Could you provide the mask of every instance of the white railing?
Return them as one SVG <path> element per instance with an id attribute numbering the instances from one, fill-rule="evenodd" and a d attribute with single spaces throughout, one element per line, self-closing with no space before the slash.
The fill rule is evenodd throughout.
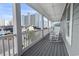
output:
<path id="1" fill-rule="evenodd" d="M 39 31 L 35 31 L 34 33 L 34 37 L 32 39 L 28 39 L 28 35 L 27 32 L 23 32 L 22 35 L 22 41 L 23 49 L 30 45 L 31 44 L 35 41 L 41 39 L 42 37 L 42 33 L 40 29 Z"/>
<path id="2" fill-rule="evenodd" d="M 5 55 L 3 56 L 7 55 L 11 56 L 9 55 L 14 55 L 15 54 L 14 51 L 15 47 L 14 49 L 14 36 L 15 36 L 17 35 L 10 34 L 8 35 L 0 36 L 0 55 Z"/>
<path id="3" fill-rule="evenodd" d="M 16 51 L 17 46 L 16 43 L 17 45 L 16 38 L 16 34 L 7 34 L 9 35 L 0 36 L 0 55 L 7 56 L 12 56 L 16 54 L 17 54 L 17 49 Z M 40 30 L 36 31 L 35 32 L 35 37 L 34 35 L 33 39 L 28 39 L 28 35 L 27 32 L 22 32 L 22 49 L 26 48 L 28 46 L 33 43 L 33 42 L 42 38 L 42 31 Z M 47 28 L 45 31 L 44 29 L 45 33 L 44 32 L 45 36 L 48 32 Z"/>
<path id="4" fill-rule="evenodd" d="M 0 36 L 0 55 L 6 56 L 10 55 L 8 56 L 15 55 L 17 53 L 16 48 L 17 47 L 15 47 L 17 43 L 16 42 L 16 35 L 14 34 L 7 34 L 9 35 Z M 22 35 L 22 43 L 23 49 L 30 45 L 31 44 L 36 40 L 40 38 L 41 36 L 42 38 L 41 33 L 41 31 L 36 31 L 35 34 L 34 39 L 28 39 L 28 35 L 27 32 L 23 32 Z"/>

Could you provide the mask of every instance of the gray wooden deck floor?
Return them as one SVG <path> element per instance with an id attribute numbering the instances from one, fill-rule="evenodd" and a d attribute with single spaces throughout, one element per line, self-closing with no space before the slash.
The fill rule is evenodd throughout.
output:
<path id="1" fill-rule="evenodd" d="M 64 43 L 62 37 L 59 37 L 60 42 L 52 42 L 54 41 L 50 42 L 49 39 L 49 34 L 40 41 L 30 48 L 25 52 L 24 52 L 22 56 L 68 56 L 68 52 L 67 51 Z"/>

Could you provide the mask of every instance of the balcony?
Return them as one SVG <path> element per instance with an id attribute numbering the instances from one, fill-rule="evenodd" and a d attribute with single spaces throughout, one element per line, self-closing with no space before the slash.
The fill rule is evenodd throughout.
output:
<path id="1" fill-rule="evenodd" d="M 12 6 L 13 6 L 12 9 L 13 9 L 11 15 L 12 13 L 13 19 L 13 21 L 14 23 L 12 27 L 13 27 L 13 33 L 8 35 L 4 35 L 0 36 L 0 56 L 66 56 L 79 55 L 79 47 L 78 42 L 79 44 L 79 38 L 78 40 L 79 36 L 78 36 L 79 34 L 79 18 L 78 20 L 79 16 L 78 17 L 79 13 L 79 4 L 77 3 L 78 4 L 72 3 L 63 3 L 65 4 L 59 3 L 45 3 L 47 4 L 41 3 L 36 4 L 30 3 L 25 4 L 27 3 L 24 4 L 26 5 L 18 3 L 13 3 Z M 29 13 L 24 12 L 29 9 L 28 8 L 27 6 L 25 9 L 25 5 L 26 7 L 27 5 L 31 7 L 32 8 L 34 9 Z M 34 10 L 36 11 L 32 12 L 36 14 L 29 14 Z M 5 24 L 4 23 L 4 21 L 0 22 L 2 23 L 1 25 Z M 3 26 L 1 27 L 5 27 L 7 26 Z M 59 23 L 56 25 L 54 24 Z M 0 30 L 1 32 L 1 28 Z M 51 34 L 52 33 L 54 34 Z"/>
<path id="2" fill-rule="evenodd" d="M 15 34 L 7 34 L 9 35 L 1 36 L 0 37 L 0 48 L 1 46 L 0 50 L 0 54 L 1 56 L 5 55 L 3 56 L 9 56 L 7 55 L 11 56 L 15 55 L 13 56 L 17 55 L 17 48 L 16 44 L 17 46 L 16 39 L 17 35 Z M 35 43 L 36 45 L 36 42 L 40 41 L 41 38 L 42 40 L 42 34 L 41 33 L 42 31 L 40 29 L 39 31 L 35 31 L 35 36 L 33 38 L 35 39 L 28 39 L 28 36 L 26 35 L 28 35 L 26 31 L 22 32 L 22 48 L 24 52 L 26 49 L 27 47 L 27 49 L 34 45 Z M 49 33 L 46 31 L 48 31 L 46 28 L 44 36 L 45 36 Z"/>
<path id="3" fill-rule="evenodd" d="M 13 17 L 14 25 L 12 21 L 12 24 L 13 26 L 12 27 L 14 32 L 13 33 L 13 34 L 4 35 L 0 37 L 0 43 L 1 41 L 0 45 L 1 49 L 0 47 L 0 55 L 7 56 L 9 55 L 10 56 L 14 55 L 12 56 L 19 55 L 26 56 L 30 55 L 30 56 L 34 55 L 35 57 L 35 55 L 40 56 L 38 55 L 42 56 L 46 55 L 47 56 L 58 56 L 56 55 L 60 56 L 58 55 L 63 56 L 68 56 L 68 53 L 66 49 L 65 44 L 62 38 L 58 35 L 57 40 L 59 42 L 50 42 L 50 33 L 53 31 L 52 26 L 52 21 L 48 19 L 50 19 L 53 17 L 48 17 L 48 14 L 43 12 L 39 12 L 41 13 L 38 12 L 43 10 L 38 9 L 40 10 L 34 12 L 38 13 L 34 15 L 32 15 L 28 13 L 27 14 L 29 15 L 22 15 L 24 11 L 22 10 L 25 10 L 21 8 L 25 8 L 23 7 L 27 5 L 25 4 L 26 5 L 22 4 L 17 3 L 13 4 L 10 4 L 14 6 L 10 8 L 14 9 L 13 10 Z M 36 20 L 41 20 L 39 21 L 36 23 L 35 24 Z M 30 5 L 32 8 L 32 4 L 27 4 Z M 7 26 L 3 26 L 0 28 L 4 27 L 3 28 Z M 42 3 L 42 7 L 44 6 Z M 55 20 L 58 22 L 60 21 Z M 36 8 L 36 7 L 37 6 L 33 7 Z M 28 25 L 25 24 L 29 23 L 28 24 Z M 38 26 L 41 25 L 41 27 Z M 27 20 L 22 20 L 25 19 Z M 57 33 L 56 29 L 55 30 Z M 31 32 L 30 30 L 31 28 Z M 61 29 L 57 29 L 59 30 Z M 59 35 L 59 31 L 58 32 Z M 52 37 L 51 39 L 53 39 Z M 12 12 L 11 13 L 12 15 Z"/>
<path id="4" fill-rule="evenodd" d="M 26 51 L 24 52 L 22 56 L 68 56 L 68 53 L 66 47 L 62 38 L 60 34 L 58 41 L 59 42 L 52 41 L 51 43 L 50 40 L 50 35 L 48 33 L 47 35 L 34 45 Z"/>

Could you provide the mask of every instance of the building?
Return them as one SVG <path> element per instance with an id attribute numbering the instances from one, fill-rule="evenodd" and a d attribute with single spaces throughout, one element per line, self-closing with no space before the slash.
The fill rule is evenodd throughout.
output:
<path id="1" fill-rule="evenodd" d="M 39 27 L 39 23 L 40 15 L 38 14 L 34 14 L 30 15 L 22 15 L 21 18 L 21 24 L 22 26 L 26 26 L 26 27 L 30 25 L 32 25 L 38 27 Z M 29 18 L 30 16 L 30 20 Z M 29 25 L 29 23 L 30 23 L 30 24 Z"/>
<path id="2" fill-rule="evenodd" d="M 0 26 L 5 26 L 5 20 L 2 18 L 0 18 Z"/>
<path id="3" fill-rule="evenodd" d="M 40 27 L 40 26 L 39 22 L 41 17 L 40 16 L 38 13 L 36 14 L 34 14 L 30 16 L 30 24 L 36 26 L 36 27 Z"/>

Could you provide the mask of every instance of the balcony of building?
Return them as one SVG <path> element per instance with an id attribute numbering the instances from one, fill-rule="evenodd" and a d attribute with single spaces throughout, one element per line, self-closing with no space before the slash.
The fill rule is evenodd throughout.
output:
<path id="1" fill-rule="evenodd" d="M 13 29 L 13 33 L 9 33 L 9 35 L 4 35 L 0 36 L 0 55 L 3 56 L 8 56 L 6 55 L 13 56 L 11 55 L 16 56 L 16 55 L 21 56 L 64 56 L 79 55 L 78 49 L 79 51 L 78 40 L 79 42 L 78 37 L 79 37 L 78 35 L 79 31 L 78 28 L 79 30 L 78 23 L 79 23 L 78 20 L 79 9 L 79 5 L 77 2 L 76 4 L 72 3 L 27 3 L 23 4 L 19 3 L 14 3 L 12 4 L 12 8 L 13 22 L 14 22 L 12 27 Z M 34 14 L 26 13 L 28 14 L 27 16 L 22 13 L 22 9 L 23 7 L 26 10 L 28 9 L 23 6 L 26 5 L 27 5 L 34 9 L 35 11 L 36 12 L 34 16 Z M 1 26 L 0 28 L 3 30 L 5 26 Z M 34 11 L 31 11 L 31 13 L 34 12 Z M 35 21 L 38 20 L 40 21 Z M 23 20 L 24 19 L 26 20 Z M 36 22 L 38 23 L 35 23 Z"/>

